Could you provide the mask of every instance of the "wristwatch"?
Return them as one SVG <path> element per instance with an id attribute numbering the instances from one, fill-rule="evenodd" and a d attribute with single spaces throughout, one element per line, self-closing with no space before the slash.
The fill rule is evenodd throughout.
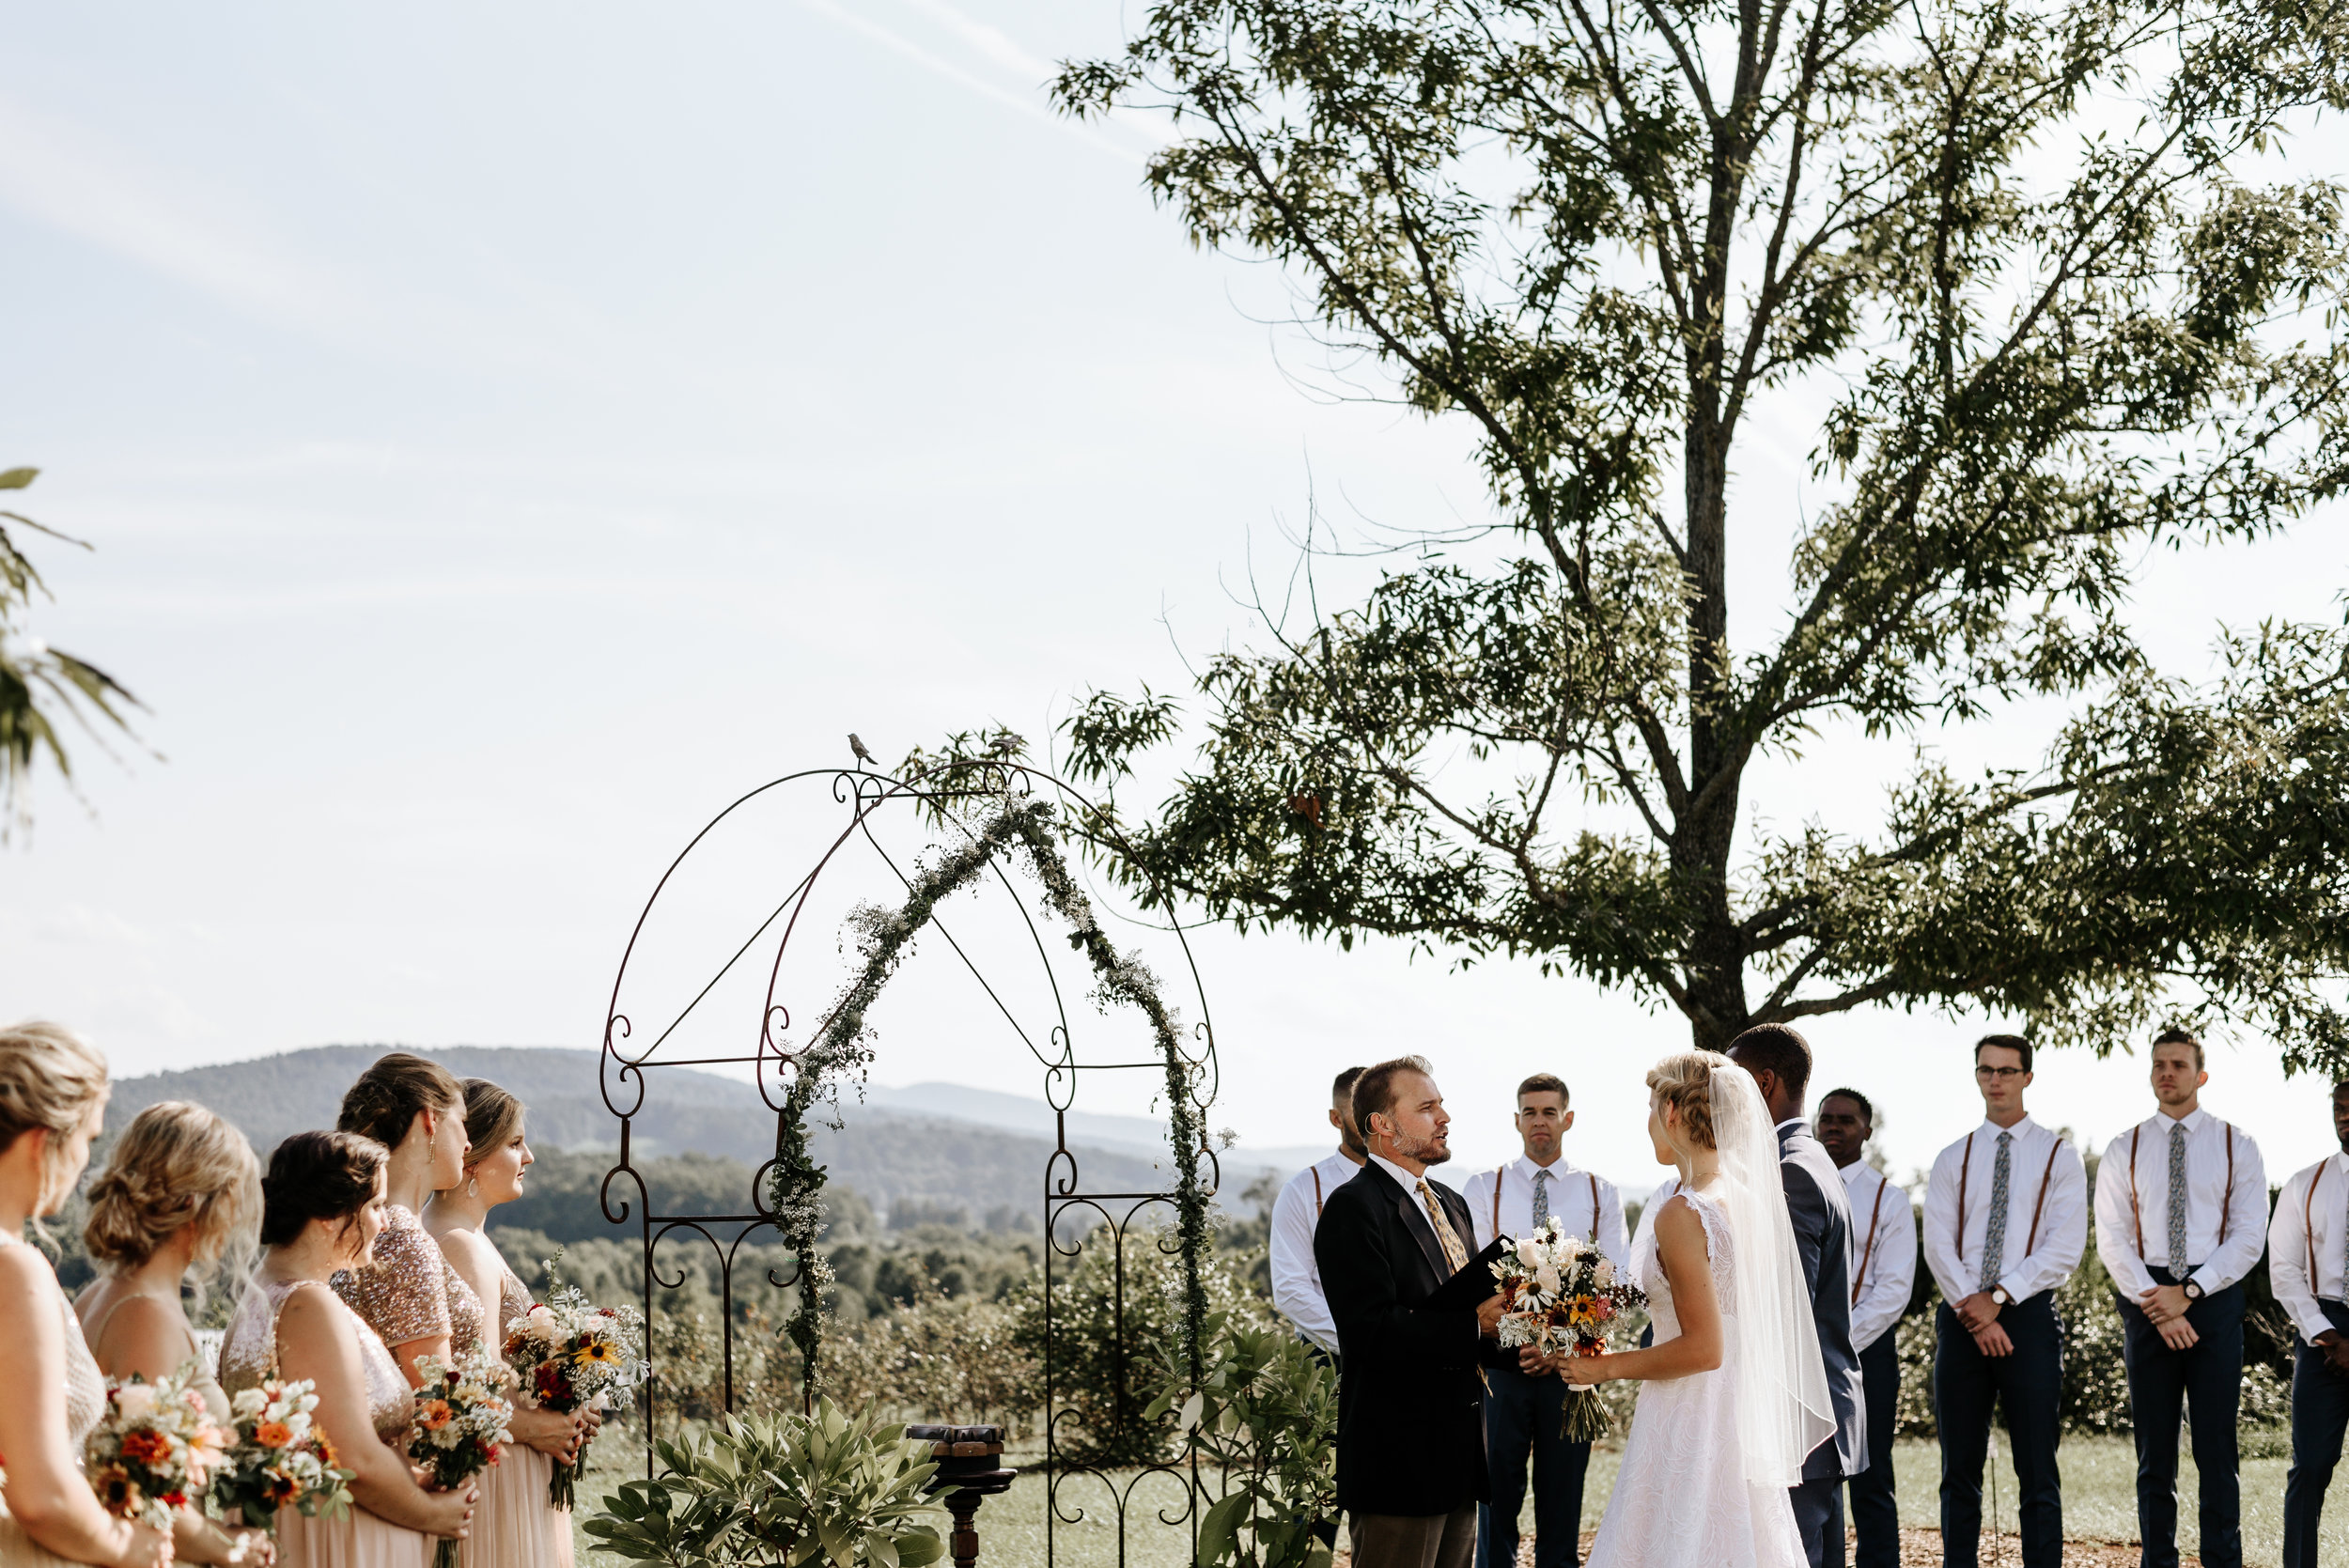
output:
<path id="1" fill-rule="evenodd" d="M 2199 1301 L 2204 1297 L 2205 1291 L 2195 1280 L 2189 1279 L 2182 1283 L 2182 1291 L 2188 1301 Z"/>
<path id="2" fill-rule="evenodd" d="M 2001 1308 L 2011 1304 L 2014 1299 L 2002 1285 L 1993 1286 L 1989 1294 L 1993 1303 Z"/>

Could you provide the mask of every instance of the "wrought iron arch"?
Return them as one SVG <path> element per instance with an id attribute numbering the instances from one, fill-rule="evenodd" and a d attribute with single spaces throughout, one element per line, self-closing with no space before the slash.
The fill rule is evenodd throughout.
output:
<path id="1" fill-rule="evenodd" d="M 655 1352 L 656 1292 L 680 1289 L 685 1271 L 662 1272 L 661 1243 L 683 1235 L 707 1245 L 718 1269 L 723 1407 L 736 1408 L 735 1262 L 750 1237 L 786 1232 L 773 1188 L 791 1126 L 792 1090 L 850 991 L 842 990 L 811 1032 L 794 1041 L 787 961 L 827 881 L 870 852 L 865 869 L 894 893 L 914 893 L 925 874 L 920 856 L 891 848 L 880 830 L 894 822 L 925 825 L 932 856 L 971 855 L 982 833 L 1017 814 L 1030 826 L 1069 810 L 1101 831 L 1106 819 L 1069 784 L 1038 768 L 1010 761 L 962 761 L 908 780 L 861 768 L 802 769 L 745 792 L 708 821 L 672 860 L 639 913 L 614 978 L 602 1039 L 599 1086 L 619 1126 L 618 1153 L 599 1191 L 607 1220 L 639 1225 L 648 1355 Z M 1068 1486 L 1100 1487 L 1115 1527 L 1120 1565 L 1137 1487 L 1155 1473 L 1181 1483 L 1181 1504 L 1153 1510 L 1159 1524 L 1197 1529 L 1197 1459 L 1188 1436 L 1173 1458 L 1122 1478 L 1097 1467 L 1061 1463 L 1068 1408 L 1054 1363 L 1053 1284 L 1091 1245 L 1112 1249 L 1112 1356 L 1123 1355 L 1128 1239 L 1182 1257 L 1189 1282 L 1190 1357 L 1197 1374 L 1198 1269 L 1206 1263 L 1206 1210 L 1221 1172 L 1202 1119 L 1218 1088 L 1213 1030 L 1195 959 L 1175 920 L 1152 930 L 1172 940 L 1196 1022 L 1187 1032 L 1159 1030 L 1165 1048 L 1156 1059 L 1089 1048 L 1091 1036 L 1071 1014 L 1054 950 L 1005 858 L 1024 851 L 1044 882 L 1045 905 L 1078 927 L 1066 951 L 1088 957 L 1097 972 L 1114 954 L 1081 892 L 1051 886 L 1049 856 L 1007 829 L 972 867 L 1006 897 L 1044 978 L 1048 1017 L 1031 1028 L 955 929 L 929 908 L 908 935 L 935 933 L 1041 1067 L 1056 1130 L 1040 1189 L 1046 1319 L 1043 1432 L 1048 1467 L 1047 1556 L 1051 1560 L 1061 1527 L 1087 1519 L 1086 1498 L 1063 1496 Z M 630 986 L 652 922 L 699 856 L 715 854 L 725 830 L 763 808 L 797 813 L 810 789 L 839 820 L 818 830 L 813 862 L 769 905 L 761 899 L 746 937 L 721 943 L 722 959 L 647 1041 L 638 1044 Z M 776 1115 L 777 1152 L 754 1172 L 742 1213 L 660 1213 L 636 1162 L 636 1126 L 656 1073 L 665 1068 L 745 1067 L 763 1104 Z M 1067 1121 L 1085 1074 L 1162 1072 L 1176 1178 L 1171 1188 L 1135 1191 L 1088 1190 Z M 771 950 L 754 1017 L 722 1012 L 707 1025 L 750 1048 L 719 1045 L 714 1054 L 665 1054 L 745 963 Z M 768 1269 L 768 1283 L 812 1300 L 825 1281 L 808 1277 L 806 1253 L 788 1274 Z M 659 1357 L 641 1396 L 648 1474 L 661 1388 Z M 1172 915 L 1172 897 L 1156 888 L 1143 904 Z M 1124 1407 L 1121 1367 L 1119 1421 L 1143 1420 L 1141 1409 Z M 973 815 L 989 802 L 1003 803 L 998 818 Z"/>

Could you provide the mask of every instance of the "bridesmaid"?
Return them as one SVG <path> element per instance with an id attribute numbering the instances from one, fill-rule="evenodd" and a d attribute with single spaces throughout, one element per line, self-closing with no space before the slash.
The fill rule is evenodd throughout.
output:
<path id="1" fill-rule="evenodd" d="M 306 1518 L 288 1507 L 277 1515 L 279 1568 L 426 1568 L 433 1536 L 465 1537 L 477 1492 L 432 1493 L 418 1486 L 405 1452 L 413 1409 L 413 1397 L 383 1342 L 346 1306 L 327 1282 L 337 1270 L 366 1267 L 384 1223 L 384 1150 L 372 1141 L 344 1133 L 295 1133 L 274 1150 L 263 1186 L 262 1262 L 227 1330 L 221 1355 L 221 1382 L 231 1393 L 279 1378 L 312 1381 L 319 1402 L 314 1419 L 344 1467 L 355 1472 L 349 1485 L 355 1505 L 343 1518 Z"/>
<path id="2" fill-rule="evenodd" d="M 524 1107 L 512 1094 L 487 1079 L 463 1080 L 469 1152 L 462 1184 L 436 1194 L 426 1216 L 426 1227 L 485 1304 L 494 1304 L 490 1343 L 500 1346 L 513 1321 L 528 1312 L 532 1296 L 483 1231 L 488 1210 L 521 1196 L 526 1169 L 535 1161 L 524 1137 Z M 468 1561 L 502 1568 L 572 1568 L 573 1547 L 569 1512 L 553 1507 L 548 1496 L 553 1460 L 570 1458 L 598 1419 L 534 1409 L 519 1402 L 511 1427 L 518 1443 L 485 1478 L 475 1530 L 468 1545 Z"/>
<path id="3" fill-rule="evenodd" d="M 389 1346 L 411 1389 L 420 1385 L 419 1358 L 463 1355 L 479 1346 L 485 1323 L 481 1297 L 447 1263 L 418 1218 L 429 1195 L 462 1182 L 467 1150 L 462 1087 L 438 1063 L 407 1053 L 393 1053 L 377 1061 L 346 1094 L 339 1117 L 339 1129 L 375 1140 L 390 1151 L 385 1172 L 384 1226 L 368 1266 L 336 1276 L 334 1287 Z"/>
<path id="4" fill-rule="evenodd" d="M 62 1561 L 117 1568 L 162 1568 L 172 1561 L 172 1537 L 146 1525 L 114 1518 L 101 1509 L 82 1468 L 83 1445 L 103 1412 L 106 1387 L 47 1259 L 20 1238 L 27 1222 L 56 1212 L 86 1166 L 90 1142 L 100 1129 L 110 1085 L 105 1063 L 96 1050 L 59 1025 L 30 1021 L 0 1032 L 0 1454 L 5 1454 L 5 1480 L 0 1480 L 0 1564 L 8 1568 L 52 1568 Z"/>
<path id="5" fill-rule="evenodd" d="M 181 1302 L 182 1282 L 197 1270 L 197 1284 L 221 1272 L 224 1253 L 237 1258 L 226 1271 L 240 1280 L 246 1273 L 262 1208 L 259 1164 L 243 1134 L 206 1107 L 165 1101 L 141 1110 L 114 1145 L 107 1168 L 90 1183 L 84 1244 L 101 1273 L 75 1303 L 81 1326 L 101 1373 L 117 1381 L 136 1374 L 152 1383 L 194 1361 L 200 1389 L 218 1421 L 229 1421 L 229 1403 L 206 1364 Z M 267 1568 L 274 1557 L 274 1544 L 260 1530 L 226 1531 L 192 1508 L 179 1510 L 175 1526 L 175 1555 L 181 1560 L 210 1564 L 242 1563 Z"/>

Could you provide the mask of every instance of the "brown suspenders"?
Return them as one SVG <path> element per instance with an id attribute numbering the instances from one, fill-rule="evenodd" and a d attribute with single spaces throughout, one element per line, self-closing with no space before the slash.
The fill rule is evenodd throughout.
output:
<path id="1" fill-rule="evenodd" d="M 2320 1162 L 2313 1172 L 2304 1202 L 2304 1242 L 2307 1250 L 2310 1295 L 2316 1296 L 2317 1259 L 2313 1243 L 2312 1221 L 2313 1200 L 2326 1167 L 2329 1162 L 2329 1157 L 2325 1161 Z M 2349 1281 L 2345 1281 L 2345 1288 L 2349 1288 Z"/>
<path id="2" fill-rule="evenodd" d="M 2062 1146 L 2061 1137 L 2056 1137 L 2043 1172 L 2042 1181 L 2034 1205 L 2024 1257 L 2028 1259 L 2033 1250 L 2055 1157 Z M 1962 1158 L 1955 1241 L 1959 1261 L 1963 1262 L 1963 1252 L 1968 1173 L 1969 1169 L 1971 1145 L 1975 1134 L 1969 1132 Z"/>
<path id="3" fill-rule="evenodd" d="M 1496 1168 L 1491 1206 L 1491 1230 L 1496 1236 L 1500 1235 L 1499 1222 L 1502 1179 L 1508 1165 Z M 1600 1203 L 1595 1172 L 1586 1172 L 1589 1188 L 1593 1219 L 1591 1238 L 1595 1245 L 1600 1222 Z"/>
<path id="4" fill-rule="evenodd" d="M 1316 1164 L 1309 1169 L 1312 1175 L 1315 1193 L 1315 1203 L 1316 1219 L 1320 1218 L 1323 1208 L 1323 1190 Z"/>
<path id="5" fill-rule="evenodd" d="M 1875 1241 L 1882 1203 L 1889 1181 L 1879 1175 L 1879 1188 L 1872 1205 L 1871 1221 L 1859 1269 L 1852 1287 L 1852 1304 L 1857 1305 L 1862 1293 Z"/>
<path id="6" fill-rule="evenodd" d="M 2129 1192 L 2135 1238 L 2140 1260 L 2144 1255 L 2140 1205 L 2136 1182 L 2136 1173 L 2139 1141 L 2143 1127 L 2141 1124 L 2132 1129 L 2128 1175 Z M 2227 1158 L 2227 1179 L 2221 1205 L 2221 1217 L 2217 1246 L 2223 1247 L 2227 1237 L 2232 1189 L 2235 1178 L 2234 1130 L 2232 1124 L 2221 1122 L 2226 1130 Z M 2172 1259 L 2168 1265 L 2172 1273 L 2182 1271 L 2183 1266 L 2179 1260 Z"/>

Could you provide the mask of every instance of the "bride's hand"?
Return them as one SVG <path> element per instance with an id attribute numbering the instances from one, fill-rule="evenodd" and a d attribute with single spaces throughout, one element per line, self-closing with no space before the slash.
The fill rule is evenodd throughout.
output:
<path id="1" fill-rule="evenodd" d="M 1609 1379 L 1601 1365 L 1608 1358 L 1604 1356 L 1585 1357 L 1568 1354 L 1560 1358 L 1558 1371 L 1570 1387 L 1593 1387 Z"/>

